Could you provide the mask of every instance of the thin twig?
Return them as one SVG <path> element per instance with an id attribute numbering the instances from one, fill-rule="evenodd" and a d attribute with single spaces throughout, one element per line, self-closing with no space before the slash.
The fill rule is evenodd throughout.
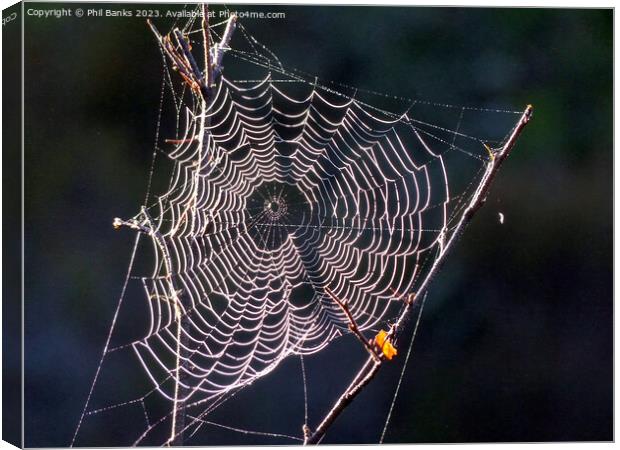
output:
<path id="1" fill-rule="evenodd" d="M 177 411 L 181 408 L 177 405 L 184 402 L 179 397 L 181 369 L 180 357 L 181 349 L 182 311 L 179 295 L 180 291 L 176 287 L 175 277 L 169 250 L 164 237 L 154 226 L 154 222 L 144 206 L 141 211 L 143 219 L 139 221 L 136 219 L 124 220 L 116 217 L 113 222 L 114 229 L 118 229 L 124 226 L 148 235 L 153 239 L 162 252 L 164 267 L 166 274 L 165 279 L 167 283 L 175 314 L 176 330 L 176 352 L 175 387 L 173 404 L 172 425 L 171 435 L 165 445 L 171 445 L 177 441 Z"/>
<path id="2" fill-rule="evenodd" d="M 205 2 L 202 5 L 202 11 L 203 17 L 202 24 L 202 28 L 204 59 L 204 84 L 210 88 L 213 82 L 212 69 L 210 36 L 209 25 L 209 13 L 208 6 Z"/>
<path id="3" fill-rule="evenodd" d="M 210 39 L 208 15 L 208 6 L 204 3 L 202 7 L 203 12 L 202 29 L 205 66 L 204 73 L 200 69 L 191 51 L 190 44 L 179 29 L 175 28 L 171 34 L 178 46 L 173 45 L 170 35 L 162 36 L 153 23 L 147 19 L 148 25 L 156 37 L 160 45 L 181 76 L 194 92 L 202 97 L 205 102 L 210 99 L 215 80 L 223 71 L 222 63 L 224 53 L 228 47 L 236 26 L 237 16 L 233 14 L 229 19 L 220 43 L 215 44 L 212 57 L 212 47 Z"/>
<path id="4" fill-rule="evenodd" d="M 213 68 L 212 76 L 213 82 L 221 73 L 223 68 L 222 63 L 224 52 L 229 48 L 229 44 L 236 26 L 237 16 L 235 13 L 229 19 L 224 32 L 221 39 L 221 42 L 215 46 Z"/>
<path id="5" fill-rule="evenodd" d="M 341 301 L 329 288 L 325 288 L 325 291 L 334 301 L 342 310 L 347 318 L 348 322 L 348 327 L 351 331 L 358 339 L 363 345 L 373 359 L 378 364 L 382 363 L 380 358 L 370 343 L 365 337 L 360 330 L 358 326 L 349 309 L 347 301 Z"/>
<path id="6" fill-rule="evenodd" d="M 196 141 L 196 138 L 192 138 L 188 139 L 164 139 L 165 144 L 180 145 L 187 144 Z"/>
<path id="7" fill-rule="evenodd" d="M 339 415 L 353 400 L 359 393 L 374 377 L 381 366 L 381 363 L 376 363 L 372 357 L 369 357 L 365 364 L 356 375 L 354 379 L 349 386 L 339 398 L 330 411 L 312 434 L 304 440 L 304 445 L 318 444 L 324 436 L 327 430 L 333 423 Z"/>
<path id="8" fill-rule="evenodd" d="M 190 45 L 185 38 L 179 29 L 175 28 L 173 31 L 173 34 L 177 42 L 181 48 L 182 55 L 185 59 L 186 64 L 190 67 L 193 75 L 197 76 L 196 82 L 201 85 L 207 86 L 204 82 L 199 74 L 201 73 L 197 63 L 191 51 Z"/>
<path id="9" fill-rule="evenodd" d="M 432 265 L 428 274 L 416 292 L 417 296 L 425 294 L 430 284 L 441 268 L 447 255 L 461 235 L 464 229 L 481 206 L 485 203 L 487 195 L 494 179 L 504 161 L 509 155 L 522 131 L 532 117 L 533 107 L 529 104 L 524 111 L 509 137 L 501 148 L 493 154 L 494 157 L 490 158 L 487 168 L 477 189 L 455 228 L 453 233 Z M 345 390 L 311 436 L 305 440 L 303 444 L 318 444 L 323 438 L 327 430 L 352 401 L 375 376 L 382 364 L 375 363 L 372 357 L 370 357 L 352 382 Z M 388 338 L 392 338 L 408 317 L 413 307 L 414 302 L 406 302 L 402 312 L 388 334 Z M 372 365 L 367 374 L 363 375 L 368 365 Z"/>
<path id="10" fill-rule="evenodd" d="M 186 56 L 182 57 L 180 56 L 171 41 L 170 36 L 162 36 L 150 19 L 147 19 L 147 23 L 153 33 L 156 37 L 162 49 L 172 62 L 174 67 L 194 91 L 200 92 L 200 79 L 196 78 Z"/>

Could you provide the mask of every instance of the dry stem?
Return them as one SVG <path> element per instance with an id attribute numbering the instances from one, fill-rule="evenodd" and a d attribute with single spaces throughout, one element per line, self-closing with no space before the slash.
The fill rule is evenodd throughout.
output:
<path id="1" fill-rule="evenodd" d="M 349 322 L 348 327 L 363 345 L 373 359 L 378 364 L 382 361 L 372 346 L 362 333 L 359 328 L 349 309 L 347 301 L 340 301 L 336 295 L 328 288 L 325 288 L 325 292 L 329 295 L 342 310 L 347 318 L 348 322 Z"/>

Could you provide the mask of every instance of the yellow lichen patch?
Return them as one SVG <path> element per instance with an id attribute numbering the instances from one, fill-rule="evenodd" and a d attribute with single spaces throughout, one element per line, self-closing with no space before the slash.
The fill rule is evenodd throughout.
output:
<path id="1" fill-rule="evenodd" d="M 387 332 L 381 329 L 376 336 L 375 341 L 377 345 L 388 360 L 390 360 L 397 355 L 397 350 L 387 338 Z"/>
<path id="2" fill-rule="evenodd" d="M 495 154 L 493 150 L 485 143 L 483 143 L 483 145 L 487 151 L 489 155 L 491 161 L 493 161 L 495 158 Z"/>

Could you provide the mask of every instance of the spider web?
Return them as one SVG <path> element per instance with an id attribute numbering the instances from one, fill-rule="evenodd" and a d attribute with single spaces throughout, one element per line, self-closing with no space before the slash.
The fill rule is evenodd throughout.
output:
<path id="1" fill-rule="evenodd" d="M 275 370 L 289 356 L 313 356 L 349 331 L 347 317 L 326 291 L 346 300 L 359 329 L 371 335 L 396 318 L 403 307 L 402 295 L 416 292 L 456 225 L 467 202 L 475 192 L 494 149 L 500 147 L 513 128 L 518 111 L 461 107 L 390 96 L 322 80 L 286 66 L 240 24 L 226 56 L 226 67 L 213 90 L 212 98 L 206 103 L 181 81 L 163 54 L 162 119 L 173 117 L 175 135 L 164 139 L 158 133 L 152 174 L 143 208 L 130 220 L 122 222 L 137 232 L 128 275 L 97 372 L 73 441 L 88 421 L 123 408 L 139 409 L 145 426 L 138 426 L 132 444 L 166 443 L 172 428 L 190 438 L 205 424 L 247 434 L 299 440 L 300 436 L 254 431 L 208 421 L 208 416 L 242 389 Z M 126 384 L 113 375 L 120 354 L 128 354 L 138 365 L 141 380 Z M 198 23 L 190 19 L 181 29 L 199 48 Z M 137 287 L 144 292 L 140 310 L 123 306 L 123 299 L 137 297 Z M 220 39 L 224 24 L 216 24 L 210 29 L 213 41 Z M 306 371 L 303 376 L 307 423 Z"/>

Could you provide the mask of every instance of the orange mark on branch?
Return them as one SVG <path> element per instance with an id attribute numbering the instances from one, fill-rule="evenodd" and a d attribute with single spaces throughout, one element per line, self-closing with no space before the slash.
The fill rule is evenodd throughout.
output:
<path id="1" fill-rule="evenodd" d="M 386 358 L 386 359 L 390 360 L 397 355 L 397 350 L 392 344 L 387 337 L 387 332 L 381 329 L 375 338 L 375 342 L 380 349 L 383 354 Z"/>

